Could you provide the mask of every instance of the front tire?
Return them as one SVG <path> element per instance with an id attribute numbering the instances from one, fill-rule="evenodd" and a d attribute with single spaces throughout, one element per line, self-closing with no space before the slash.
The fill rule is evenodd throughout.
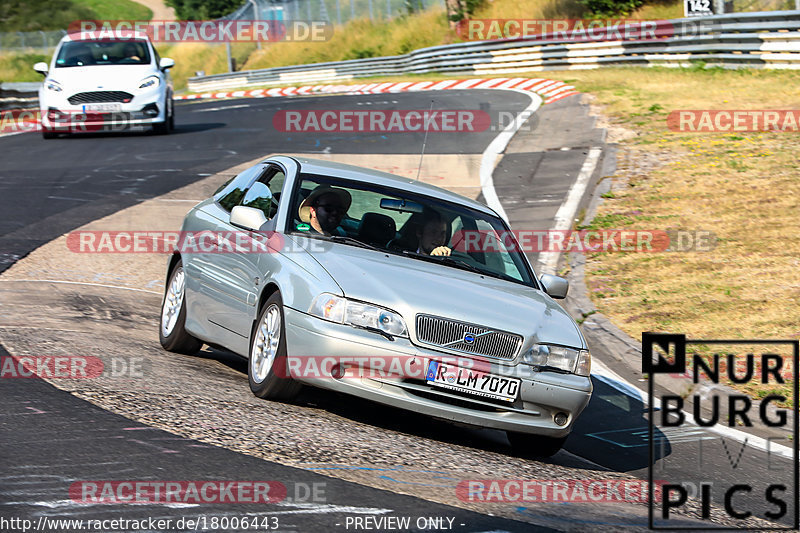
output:
<path id="1" fill-rule="evenodd" d="M 170 274 L 162 304 L 159 331 L 159 336 L 162 347 L 168 351 L 192 355 L 202 347 L 202 342 L 189 334 L 185 329 L 186 314 L 185 289 L 185 274 L 182 267 L 182 261 L 177 261 Z"/>
<path id="2" fill-rule="evenodd" d="M 507 431 L 506 433 L 513 450 L 518 456 L 528 458 L 546 458 L 555 455 L 563 446 L 567 438 L 566 436 L 559 438 L 530 434 Z"/>
<path id="3" fill-rule="evenodd" d="M 42 126 L 41 130 L 43 139 L 53 139 L 57 137 L 57 134 L 52 130 L 46 127 Z"/>
<path id="4" fill-rule="evenodd" d="M 157 135 L 164 135 L 169 133 L 169 125 L 168 120 L 164 120 L 166 121 L 155 123 L 153 125 L 153 132 Z"/>
<path id="5" fill-rule="evenodd" d="M 175 131 L 175 127 L 174 104 L 173 102 L 170 98 L 170 102 L 169 109 L 170 110 L 168 122 L 168 130 L 170 131 Z"/>
<path id="6" fill-rule="evenodd" d="M 266 399 L 281 400 L 290 400 L 298 394 L 302 385 L 291 378 L 287 365 L 287 354 L 283 308 L 280 294 L 276 292 L 267 300 L 251 335 L 251 339 L 248 366 L 248 379 L 251 390 L 255 396 Z"/>

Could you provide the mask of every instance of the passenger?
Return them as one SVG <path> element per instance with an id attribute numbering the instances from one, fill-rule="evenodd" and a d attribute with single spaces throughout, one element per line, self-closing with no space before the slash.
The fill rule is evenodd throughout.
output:
<path id="1" fill-rule="evenodd" d="M 345 232 L 339 225 L 350 207 L 352 200 L 350 193 L 346 190 L 325 185 L 320 185 L 312 191 L 299 207 L 299 217 L 301 221 L 310 225 L 312 231 L 328 236 L 335 235 L 346 236 Z"/>
<path id="2" fill-rule="evenodd" d="M 445 246 L 449 239 L 447 223 L 442 218 L 438 212 L 431 210 L 424 213 L 424 222 L 421 228 L 417 229 L 417 236 L 419 240 L 418 253 L 435 256 L 451 256 L 451 248 Z"/>
<path id="3" fill-rule="evenodd" d="M 140 62 L 141 60 L 138 54 L 139 53 L 137 47 L 132 43 L 126 43 L 123 50 L 123 61 L 131 61 Z"/>

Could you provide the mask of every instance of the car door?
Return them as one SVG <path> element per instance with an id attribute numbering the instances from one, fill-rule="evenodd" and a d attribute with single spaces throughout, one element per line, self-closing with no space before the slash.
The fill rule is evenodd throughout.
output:
<path id="1" fill-rule="evenodd" d="M 218 305 L 208 315 L 208 321 L 248 340 L 260 291 L 276 260 L 272 249 L 264 245 L 268 232 L 253 232 L 230 224 L 230 213 L 218 219 L 216 228 L 218 251 L 214 258 L 214 268 L 209 270 L 211 287 L 219 294 Z M 266 164 L 258 177 L 245 191 L 237 205 L 260 209 L 268 221 L 275 218 L 281 193 L 285 180 L 285 171 L 276 164 Z"/>

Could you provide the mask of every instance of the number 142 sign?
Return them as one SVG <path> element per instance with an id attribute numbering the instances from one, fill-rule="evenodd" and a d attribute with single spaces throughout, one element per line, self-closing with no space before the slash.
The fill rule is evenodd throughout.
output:
<path id="1" fill-rule="evenodd" d="M 684 11 L 686 17 L 707 16 L 714 14 L 713 4 L 713 0 L 684 0 Z"/>

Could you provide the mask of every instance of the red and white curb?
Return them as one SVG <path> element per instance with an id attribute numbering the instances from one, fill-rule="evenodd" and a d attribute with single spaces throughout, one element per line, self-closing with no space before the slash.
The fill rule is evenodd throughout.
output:
<path id="1" fill-rule="evenodd" d="M 491 78 L 489 79 L 475 79 L 414 82 L 393 82 L 350 85 L 322 85 L 246 90 L 227 92 L 212 92 L 174 96 L 174 100 L 215 99 L 240 98 L 244 97 L 257 98 L 283 96 L 300 96 L 318 94 L 373 94 L 407 92 L 476 89 L 511 89 L 536 93 L 548 104 L 579 92 L 572 87 L 560 81 L 540 78 Z"/>

